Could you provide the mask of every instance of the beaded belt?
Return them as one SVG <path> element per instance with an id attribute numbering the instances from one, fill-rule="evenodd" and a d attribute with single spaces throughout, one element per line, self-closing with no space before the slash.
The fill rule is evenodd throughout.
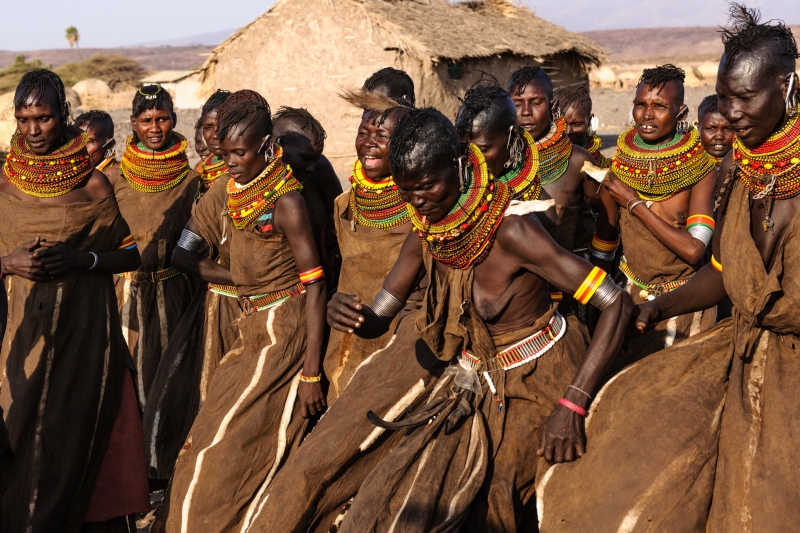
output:
<path id="1" fill-rule="evenodd" d="M 641 299 L 651 301 L 660 295 L 678 288 L 688 282 L 688 279 L 683 279 L 654 284 L 647 283 L 637 278 L 628 265 L 623 255 L 620 260 L 619 268 L 631 282 L 638 286 L 641 290 L 639 295 Z"/>
<path id="2" fill-rule="evenodd" d="M 153 272 L 143 272 L 139 271 L 120 273 L 119 276 L 135 283 L 158 283 L 181 274 L 182 272 L 172 265 L 171 267 Z"/>
<path id="3" fill-rule="evenodd" d="M 232 285 L 223 285 L 212 283 L 208 283 L 208 291 L 225 296 L 236 298 L 238 298 L 236 287 Z"/>
<path id="4" fill-rule="evenodd" d="M 528 337 L 505 349 L 487 361 L 483 360 L 463 350 L 458 362 L 463 366 L 473 368 L 476 372 L 482 370 L 490 370 L 501 368 L 505 371 L 518 367 L 538 358 L 554 346 L 563 336 L 566 331 L 566 321 L 561 314 L 556 311 L 546 326 Z"/>
<path id="5" fill-rule="evenodd" d="M 244 296 L 239 297 L 245 316 L 258 311 L 262 311 L 278 304 L 292 297 L 302 294 L 306 292 L 305 286 L 299 282 L 290 288 L 260 295 L 246 297 Z"/>

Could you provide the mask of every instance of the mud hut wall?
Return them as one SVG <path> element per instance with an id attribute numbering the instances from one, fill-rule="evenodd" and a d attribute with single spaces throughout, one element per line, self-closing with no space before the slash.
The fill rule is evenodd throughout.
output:
<path id="1" fill-rule="evenodd" d="M 348 4 L 321 2 L 317 0 L 294 0 L 280 4 L 220 50 L 214 72 L 216 87 L 231 90 L 247 88 L 257 90 L 267 98 L 274 113 L 281 106 L 306 107 L 321 123 L 328 133 L 324 151 L 342 180 L 347 181 L 355 155 L 354 142 L 361 113 L 336 95 L 346 88 L 359 87 L 367 77 L 384 66 L 397 66 L 398 52 L 384 49 L 385 44 L 367 16 L 359 9 Z"/>

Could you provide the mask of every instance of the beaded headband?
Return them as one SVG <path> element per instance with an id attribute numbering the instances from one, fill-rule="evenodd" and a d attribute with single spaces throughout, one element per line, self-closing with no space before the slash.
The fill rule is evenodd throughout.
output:
<path id="1" fill-rule="evenodd" d="M 156 99 L 158 94 L 161 92 L 162 88 L 160 85 L 156 85 L 156 89 L 155 93 L 152 94 L 144 93 L 141 88 L 138 90 L 139 94 L 143 96 L 146 100 L 154 100 Z"/>

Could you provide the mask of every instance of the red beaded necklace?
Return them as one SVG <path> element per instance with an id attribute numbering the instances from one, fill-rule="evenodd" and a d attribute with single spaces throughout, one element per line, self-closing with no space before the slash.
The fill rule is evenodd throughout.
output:
<path id="1" fill-rule="evenodd" d="M 227 171 L 227 166 L 222 158 L 212 154 L 198 165 L 197 170 L 200 175 L 200 184 L 203 191 L 207 191 L 220 176 Z"/>
<path id="2" fill-rule="evenodd" d="M 516 166 L 508 172 L 497 178 L 498 180 L 506 183 L 511 190 L 513 195 L 513 199 L 517 199 L 525 201 L 534 200 L 538 200 L 541 194 L 542 188 L 539 178 L 539 156 L 534 139 L 527 131 L 521 129 L 522 140 L 524 145 L 522 158 Z"/>
<path id="3" fill-rule="evenodd" d="M 3 168 L 5 178 L 23 192 L 30 195 L 42 198 L 55 197 L 68 193 L 90 176 L 94 169 L 86 148 L 89 138 L 88 134 L 70 126 L 66 134 L 71 137 L 64 145 L 49 154 L 39 155 L 32 152 L 20 133 L 15 133 L 11 140 L 11 149 Z"/>
<path id="4" fill-rule="evenodd" d="M 398 189 L 391 176 L 376 182 L 371 180 L 364 174 L 361 162 L 357 159 L 354 165 L 353 172 L 349 179 L 352 184 L 350 196 L 350 205 L 353 215 L 353 221 L 362 226 L 377 228 L 386 231 L 399 227 L 410 221 L 406 203 L 399 194 Z"/>

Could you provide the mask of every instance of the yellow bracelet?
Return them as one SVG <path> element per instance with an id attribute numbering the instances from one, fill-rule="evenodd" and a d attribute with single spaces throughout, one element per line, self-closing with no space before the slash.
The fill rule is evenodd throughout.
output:
<path id="1" fill-rule="evenodd" d="M 300 382 L 307 383 L 317 383 L 321 381 L 322 375 L 323 374 L 320 374 L 316 376 L 304 376 L 301 372 L 299 376 L 300 378 Z"/>

